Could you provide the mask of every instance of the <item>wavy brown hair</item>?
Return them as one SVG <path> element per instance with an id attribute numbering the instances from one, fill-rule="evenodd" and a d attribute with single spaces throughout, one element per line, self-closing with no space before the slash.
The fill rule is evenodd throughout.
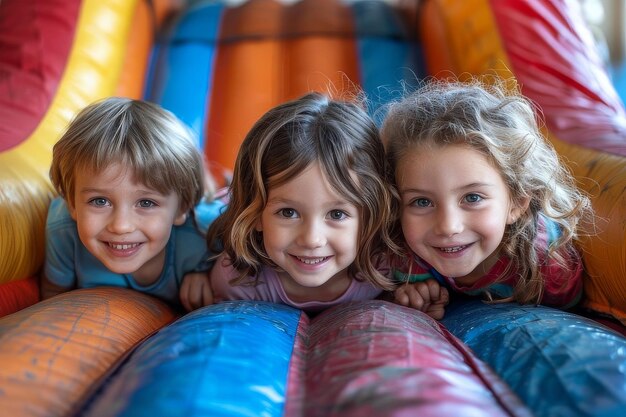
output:
<path id="1" fill-rule="evenodd" d="M 383 289 L 393 288 L 389 278 L 381 274 L 376 267 L 378 259 L 390 248 L 396 248 L 388 233 L 394 222 L 397 202 L 389 186 L 391 172 L 388 167 L 378 129 L 363 107 L 355 102 L 332 100 L 327 96 L 319 93 L 310 93 L 300 98 L 279 105 L 265 113 L 253 126 L 242 143 L 235 163 L 228 207 L 210 226 L 207 238 L 210 247 L 224 251 L 240 275 L 231 284 L 240 285 L 250 276 L 256 277 L 263 266 L 276 267 L 264 250 L 262 236 L 255 227 L 267 202 L 269 190 L 294 178 L 314 163 L 319 163 L 325 177 L 336 191 L 359 209 L 358 254 L 348 272 L 356 278 L 358 272 L 366 280 Z"/>

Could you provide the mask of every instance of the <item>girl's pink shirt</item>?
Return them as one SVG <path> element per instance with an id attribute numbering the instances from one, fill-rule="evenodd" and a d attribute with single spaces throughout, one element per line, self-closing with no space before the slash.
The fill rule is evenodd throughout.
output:
<path id="1" fill-rule="evenodd" d="M 300 309 L 308 313 L 316 313 L 339 304 L 354 301 L 361 301 L 375 299 L 382 293 L 382 289 L 376 287 L 368 282 L 353 279 L 349 287 L 342 295 L 331 301 L 319 301 L 297 302 L 290 299 L 284 289 L 276 271 L 270 267 L 264 267 L 259 274 L 258 283 L 254 285 L 254 278 L 250 277 L 250 285 L 231 285 L 229 281 L 238 276 L 238 272 L 233 268 L 226 255 L 222 254 L 217 260 L 210 273 L 211 284 L 216 302 L 230 300 L 244 300 L 267 301 L 284 304 Z M 388 275 L 390 269 L 386 266 L 379 269 L 384 275 Z"/>

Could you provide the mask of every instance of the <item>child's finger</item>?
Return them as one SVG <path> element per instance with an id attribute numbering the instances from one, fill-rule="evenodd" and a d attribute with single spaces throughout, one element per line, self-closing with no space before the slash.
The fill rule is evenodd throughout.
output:
<path id="1" fill-rule="evenodd" d="M 208 282 L 205 282 L 202 288 L 202 302 L 200 306 L 197 308 L 213 304 L 214 303 L 212 290 Z"/>
<path id="2" fill-rule="evenodd" d="M 402 286 L 394 291 L 394 302 L 403 306 L 409 306 L 409 298 L 405 290 L 406 286 Z"/>
<path id="3" fill-rule="evenodd" d="M 425 293 L 427 297 L 427 292 L 424 287 L 420 282 L 418 285 L 410 285 L 406 287 L 406 292 L 409 299 L 409 305 L 412 307 L 421 311 L 425 311 L 428 303 L 429 299 L 424 297 Z"/>
<path id="4" fill-rule="evenodd" d="M 188 299 L 189 299 L 189 303 L 191 307 L 191 310 L 194 310 L 202 306 L 202 300 L 203 294 L 201 293 L 201 289 L 197 286 L 195 287 L 194 287 L 192 291 L 190 291 Z"/>
<path id="5" fill-rule="evenodd" d="M 424 303 L 430 303 L 433 298 L 431 294 L 431 290 L 427 280 L 426 282 L 422 282 L 416 283 L 413 286 L 413 287 L 416 293 L 417 292 Z M 437 293 L 438 295 L 438 290 Z"/>
<path id="6" fill-rule="evenodd" d="M 436 320 L 440 320 L 444 317 L 445 311 L 444 305 L 439 303 L 434 303 L 436 304 L 431 304 L 431 305 L 428 311 L 426 312 L 428 315 Z"/>
<path id="7" fill-rule="evenodd" d="M 192 311 L 193 309 L 189 301 L 189 289 L 190 285 L 188 284 L 188 280 L 184 280 L 181 286 L 181 288 L 179 294 L 179 298 L 181 302 L 181 303 L 186 311 Z"/>
<path id="8" fill-rule="evenodd" d="M 439 301 L 444 305 L 442 306 L 448 305 L 449 301 L 449 294 L 448 289 L 444 287 L 440 287 Z"/>
<path id="9" fill-rule="evenodd" d="M 440 299 L 440 292 L 441 286 L 436 280 L 432 279 L 429 279 L 424 282 L 424 289 L 428 291 L 428 294 L 423 296 L 428 297 L 429 300 L 434 301 Z"/>

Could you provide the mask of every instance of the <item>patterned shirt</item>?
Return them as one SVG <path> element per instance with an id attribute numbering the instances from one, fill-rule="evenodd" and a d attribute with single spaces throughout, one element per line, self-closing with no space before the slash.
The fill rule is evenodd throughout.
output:
<path id="1" fill-rule="evenodd" d="M 575 305 L 582 298 L 582 279 L 583 271 L 582 260 L 578 254 L 571 254 L 567 262 L 568 268 L 564 268 L 556 263 L 554 259 L 547 257 L 549 247 L 561 234 L 558 224 L 540 216 L 538 235 L 535 242 L 540 261 L 540 272 L 544 278 L 544 292 L 540 304 L 566 309 Z M 411 265 L 404 266 L 393 270 L 394 282 L 418 282 L 433 278 L 451 290 L 473 296 L 478 296 L 488 293 L 492 295 L 494 299 L 504 299 L 512 296 L 514 288 L 518 280 L 517 274 L 512 270 L 504 276 L 502 275 L 509 265 L 511 261 L 507 256 L 502 256 L 491 269 L 491 270 L 470 286 L 458 285 L 453 278 L 444 276 L 418 257 L 415 257 Z"/>

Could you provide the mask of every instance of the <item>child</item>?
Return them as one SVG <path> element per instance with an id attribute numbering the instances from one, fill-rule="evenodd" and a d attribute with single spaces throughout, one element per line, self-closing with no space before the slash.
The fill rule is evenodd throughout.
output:
<path id="1" fill-rule="evenodd" d="M 420 309 L 438 319 L 442 318 L 448 295 L 446 288 L 470 295 L 481 295 L 491 300 L 546 304 L 566 309 L 579 302 L 582 290 L 582 262 L 573 245 L 579 220 L 591 211 L 590 200 L 576 188 L 573 178 L 560 162 L 554 149 L 541 135 L 531 104 L 520 95 L 505 92 L 501 85 L 490 86 L 477 82 L 434 81 L 390 107 L 381 132 L 400 197 L 400 233 L 409 248 L 406 262 L 393 274 L 401 281 L 412 283 L 398 288 L 395 293 L 397 303 Z"/>
<path id="2" fill-rule="evenodd" d="M 389 227 L 393 224 L 394 200 L 388 186 L 390 172 L 385 162 L 384 151 L 377 127 L 363 109 L 354 103 L 332 100 L 318 93 L 312 93 L 271 109 L 257 121 L 242 143 L 236 162 L 228 207 L 209 229 L 208 242 L 220 242 L 224 250 L 210 272 L 210 280 L 216 301 L 237 299 L 262 300 L 282 303 L 313 313 L 343 302 L 376 298 L 385 289 L 393 289 L 384 255 L 386 249 L 395 247 L 389 236 Z"/>
<path id="3" fill-rule="evenodd" d="M 204 234 L 197 227 L 205 228 L 219 213 L 222 203 L 210 199 L 212 183 L 206 173 L 202 156 L 190 131 L 170 112 L 148 102 L 121 98 L 107 98 L 88 106 L 80 112 L 54 147 L 50 176 L 54 186 L 62 198 L 53 199 L 49 209 L 46 230 L 46 258 L 42 283 L 42 298 L 48 298 L 56 294 L 76 288 L 102 286 L 115 286 L 131 288 L 153 295 L 178 305 L 179 289 L 185 273 L 200 273 L 209 269 L 206 260 L 208 253 Z M 181 303 L 188 309 L 192 308 L 185 298 Z"/>

